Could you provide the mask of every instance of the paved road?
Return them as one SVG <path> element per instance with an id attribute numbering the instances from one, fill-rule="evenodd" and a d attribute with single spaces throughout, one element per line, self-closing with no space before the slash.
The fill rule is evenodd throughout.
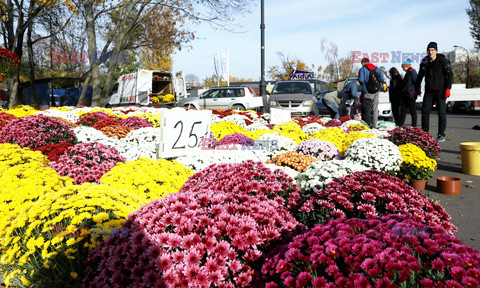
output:
<path id="1" fill-rule="evenodd" d="M 471 128 L 476 125 L 480 125 L 480 113 L 475 115 L 459 114 L 448 114 L 447 118 L 446 141 L 439 144 L 442 150 L 437 160 L 438 168 L 435 172 L 432 179 L 430 179 L 424 192 L 428 194 L 441 204 L 451 216 L 454 224 L 459 228 L 455 234 L 463 243 L 480 251 L 480 176 L 469 175 L 462 173 L 462 167 L 460 147 L 460 143 L 465 142 L 480 142 L 480 130 L 475 130 Z M 462 181 L 462 186 L 460 195 L 444 195 L 436 191 L 436 177 L 446 176 L 459 177 Z M 430 119 L 430 134 L 436 138 L 438 131 L 438 118 L 435 111 L 432 111 Z M 420 127 L 421 120 L 420 111 L 418 111 L 418 127 Z M 407 115 L 406 125 L 411 125 L 410 115 Z M 472 181 L 473 188 L 467 187 L 467 181 Z"/>

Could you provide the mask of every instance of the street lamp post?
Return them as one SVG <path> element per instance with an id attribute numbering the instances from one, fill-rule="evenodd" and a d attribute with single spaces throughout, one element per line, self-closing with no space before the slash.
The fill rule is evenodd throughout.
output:
<path id="1" fill-rule="evenodd" d="M 469 80 L 469 72 L 470 62 L 469 51 L 465 48 L 461 46 L 454 45 L 454 48 L 458 48 L 466 51 L 467 53 L 467 59 L 466 76 L 466 88 L 468 88 Z"/>
<path id="2" fill-rule="evenodd" d="M 266 94 L 265 72 L 265 34 L 264 13 L 264 0 L 261 0 L 261 22 L 260 26 L 261 34 L 261 69 L 260 92 L 260 96 L 262 97 L 263 107 L 263 112 L 269 112 L 267 99 Z"/>

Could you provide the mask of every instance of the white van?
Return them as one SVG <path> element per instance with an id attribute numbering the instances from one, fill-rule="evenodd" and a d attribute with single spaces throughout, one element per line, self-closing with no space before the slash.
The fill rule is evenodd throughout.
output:
<path id="1" fill-rule="evenodd" d="M 139 70 L 133 73 L 120 76 L 112 88 L 106 103 L 106 105 L 110 106 L 131 105 L 136 104 L 145 106 L 151 104 L 153 96 L 164 96 L 168 94 L 173 94 L 175 97 L 175 102 L 181 99 L 186 98 L 187 94 L 185 80 L 182 72 L 175 73 L 167 71 L 145 70 Z"/>

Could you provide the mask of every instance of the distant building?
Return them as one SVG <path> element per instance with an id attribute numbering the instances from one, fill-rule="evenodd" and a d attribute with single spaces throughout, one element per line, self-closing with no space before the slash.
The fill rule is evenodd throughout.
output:
<path id="1" fill-rule="evenodd" d="M 455 50 L 449 52 L 445 52 L 444 54 L 447 59 L 453 64 L 457 63 L 466 62 L 468 58 L 469 56 L 472 62 L 472 60 L 476 61 L 479 61 L 478 54 L 478 52 L 474 51 L 469 51 L 468 53 L 463 49 L 455 48 Z"/>

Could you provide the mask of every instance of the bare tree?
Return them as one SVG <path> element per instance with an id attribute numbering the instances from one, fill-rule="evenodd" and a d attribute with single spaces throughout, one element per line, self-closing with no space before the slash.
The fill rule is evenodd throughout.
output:
<path id="1" fill-rule="evenodd" d="M 324 56 L 326 60 L 333 64 L 333 66 L 336 72 L 337 78 L 340 79 L 340 68 L 338 56 L 338 47 L 334 42 L 330 41 L 329 42 L 326 38 L 322 38 L 321 41 L 321 52 L 325 54 Z"/>
<path id="2" fill-rule="evenodd" d="M 359 68 L 355 66 L 351 59 L 351 55 L 347 56 L 348 57 L 337 59 L 337 63 L 331 62 L 327 65 L 323 72 L 323 77 L 326 81 L 330 82 L 347 78 L 357 76 Z"/>
<path id="3" fill-rule="evenodd" d="M 195 74 L 187 74 L 186 73 L 185 78 L 186 83 L 188 83 L 192 85 L 198 83 L 200 83 L 200 81 L 199 77 Z"/>

